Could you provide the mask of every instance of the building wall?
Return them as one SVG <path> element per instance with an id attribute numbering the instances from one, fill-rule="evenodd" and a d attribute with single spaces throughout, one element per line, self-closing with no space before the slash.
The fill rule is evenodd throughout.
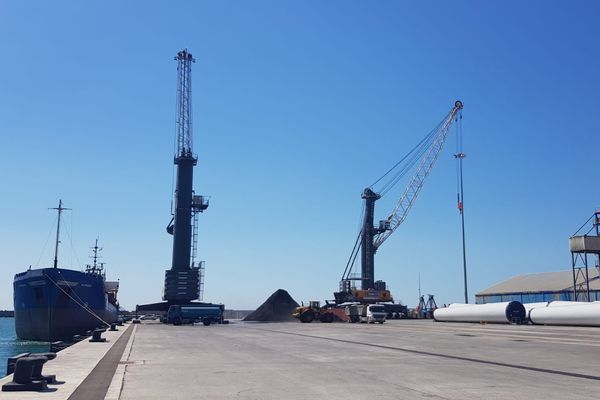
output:
<path id="1" fill-rule="evenodd" d="M 518 301 L 522 303 L 548 302 L 557 300 L 564 301 L 570 301 L 574 300 L 572 291 L 564 291 L 560 292 L 525 293 L 498 294 L 488 295 L 476 295 L 476 303 L 481 304 L 512 301 Z M 590 291 L 591 301 L 600 301 L 600 291 Z"/>

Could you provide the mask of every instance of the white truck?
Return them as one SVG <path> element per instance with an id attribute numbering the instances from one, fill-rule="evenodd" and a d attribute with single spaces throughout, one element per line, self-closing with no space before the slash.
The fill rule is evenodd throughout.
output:
<path id="1" fill-rule="evenodd" d="M 386 320 L 387 314 L 383 305 L 377 304 L 371 304 L 367 305 L 363 305 L 359 307 L 360 315 L 360 323 L 373 323 L 377 322 L 383 324 Z"/>

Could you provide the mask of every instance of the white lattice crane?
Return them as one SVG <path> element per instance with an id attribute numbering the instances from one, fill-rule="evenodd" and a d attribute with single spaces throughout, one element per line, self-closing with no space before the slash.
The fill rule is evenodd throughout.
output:
<path id="1" fill-rule="evenodd" d="M 434 166 L 447 140 L 450 127 L 464 106 L 461 101 L 456 101 L 454 106 L 438 126 L 434 129 L 405 156 L 372 185 L 364 189 L 361 197 L 365 200 L 363 224 L 343 274 L 340 284 L 340 291 L 335 293 L 336 302 L 340 303 L 350 301 L 388 301 L 393 300 L 383 281 L 374 282 L 374 256 L 377 250 L 404 221 L 417 198 L 427 177 Z M 410 181 L 391 212 L 386 219 L 380 221 L 377 227 L 373 226 L 375 203 L 393 187 L 414 168 L 414 172 Z M 361 274 L 353 274 L 353 268 L 360 249 L 361 256 Z M 378 192 L 374 191 L 373 187 L 387 177 L 391 177 Z M 354 288 L 353 281 L 361 280 L 361 290 Z"/>

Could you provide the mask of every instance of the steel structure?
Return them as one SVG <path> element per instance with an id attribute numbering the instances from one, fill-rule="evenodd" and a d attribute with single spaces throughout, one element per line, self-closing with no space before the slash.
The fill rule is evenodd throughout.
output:
<path id="1" fill-rule="evenodd" d="M 172 211 L 173 217 L 166 230 L 173 236 L 172 267 L 165 272 L 164 300 L 171 302 L 185 302 L 198 299 L 200 295 L 201 281 L 201 274 L 195 260 L 197 233 L 197 221 L 196 214 L 205 210 L 208 206 L 208 201 L 202 196 L 195 196 L 193 189 L 193 169 L 197 164 L 197 158 L 193 153 L 192 112 L 192 92 L 191 67 L 195 60 L 187 50 L 182 50 L 176 54 L 178 77 L 176 134 L 174 163 L 176 167 L 176 185 Z"/>
<path id="2" fill-rule="evenodd" d="M 596 268 L 600 269 L 600 211 L 597 210 L 582 226 L 574 235 L 569 238 L 569 245 L 572 257 L 573 279 L 573 301 L 591 301 L 590 292 L 589 278 L 588 255 L 592 254 L 597 256 Z M 583 235 L 578 235 L 591 221 L 593 226 Z M 589 235 L 590 232 L 595 232 L 595 235 Z"/>
<path id="3" fill-rule="evenodd" d="M 377 250 L 393 233 L 404 221 L 417 198 L 427 177 L 431 171 L 441 152 L 447 139 L 450 126 L 464 106 L 461 101 L 456 101 L 453 107 L 439 125 L 432 131 L 398 163 L 388 171 L 370 187 L 364 189 L 361 196 L 364 201 L 364 217 L 361 230 L 356 241 L 340 282 L 340 292 L 335 293 L 336 302 L 352 301 L 356 300 L 349 294 L 353 289 L 352 281 L 361 280 L 361 290 L 366 291 L 377 290 L 381 292 L 385 291 L 385 282 L 374 281 L 374 257 Z M 416 165 L 416 169 L 410 181 L 391 212 L 386 219 L 380 221 L 378 226 L 374 226 L 374 220 L 375 202 L 392 188 L 406 172 Z M 401 167 L 379 193 L 371 188 L 399 166 Z M 361 254 L 361 273 L 359 277 L 353 274 L 353 266 L 359 250 Z M 408 159 L 404 166 L 400 163 Z"/>

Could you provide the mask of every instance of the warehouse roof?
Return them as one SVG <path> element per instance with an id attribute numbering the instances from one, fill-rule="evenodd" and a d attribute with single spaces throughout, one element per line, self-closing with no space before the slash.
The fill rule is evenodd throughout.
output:
<path id="1" fill-rule="evenodd" d="M 525 293 L 554 292 L 572 290 L 573 284 L 573 270 L 519 275 L 499 283 L 476 294 L 477 296 L 510 293 Z M 598 269 L 593 267 L 589 269 L 590 290 L 600 290 L 600 282 Z"/>

